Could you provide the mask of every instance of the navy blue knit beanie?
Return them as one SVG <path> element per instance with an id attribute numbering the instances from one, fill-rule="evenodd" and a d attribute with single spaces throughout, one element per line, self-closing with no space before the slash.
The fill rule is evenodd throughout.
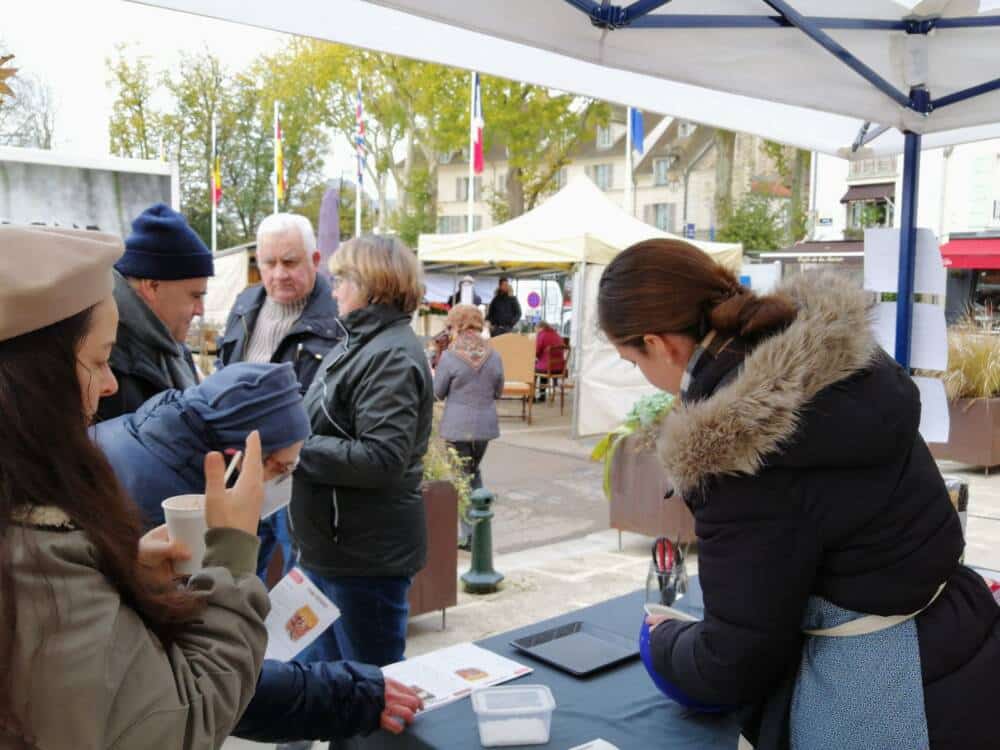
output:
<path id="1" fill-rule="evenodd" d="M 214 275 L 213 257 L 210 250 L 188 224 L 184 216 L 162 203 L 157 203 L 144 211 L 132 223 L 132 232 L 125 241 L 125 252 L 114 266 L 124 276 L 143 279 L 174 280 L 209 277 Z"/>
<path id="2" fill-rule="evenodd" d="M 290 363 L 234 363 L 212 374 L 198 385 L 184 391 L 185 410 L 195 412 L 201 418 L 207 438 L 206 442 L 214 449 L 243 448 L 247 435 L 255 429 L 259 431 L 264 456 L 308 437 L 310 433 L 310 424 L 303 402 L 295 372 Z"/>

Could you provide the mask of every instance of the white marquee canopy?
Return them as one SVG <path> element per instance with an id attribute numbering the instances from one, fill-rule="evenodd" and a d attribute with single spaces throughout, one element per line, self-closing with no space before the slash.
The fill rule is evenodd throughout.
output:
<path id="1" fill-rule="evenodd" d="M 600 29 L 582 11 L 601 5 L 590 0 L 403 0 L 287 0 L 278 4 L 225 0 L 135 0 L 149 4 L 471 69 L 608 100 L 833 154 L 846 153 L 864 123 L 924 133 L 924 149 L 999 136 L 1000 94 L 996 90 L 949 105 L 945 98 L 974 85 L 1000 79 L 1000 27 L 984 25 L 998 20 L 998 0 L 904 0 L 792 0 L 793 12 L 817 21 L 819 32 L 849 52 L 902 97 L 909 98 L 911 88 L 924 86 L 934 107 L 928 114 L 912 111 L 845 64 L 813 38 L 790 26 L 776 9 L 789 4 L 778 0 L 639 0 L 652 11 L 626 25 L 622 17 Z M 892 129 L 869 144 L 874 153 L 901 151 L 904 139 Z M 916 24 L 926 19 L 934 27 L 924 34 Z M 724 28 L 699 26 L 706 20 Z M 632 9 L 611 4 L 611 11 Z"/>

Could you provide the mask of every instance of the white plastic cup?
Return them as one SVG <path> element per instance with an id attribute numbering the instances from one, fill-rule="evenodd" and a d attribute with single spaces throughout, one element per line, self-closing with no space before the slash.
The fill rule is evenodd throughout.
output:
<path id="1" fill-rule="evenodd" d="M 190 575 L 201 569 L 205 553 L 205 534 L 208 528 L 205 513 L 205 496 L 201 494 L 187 494 L 167 498 L 162 503 L 169 539 L 181 541 L 189 550 L 191 554 L 190 560 L 173 562 L 175 572 L 182 575 Z"/>

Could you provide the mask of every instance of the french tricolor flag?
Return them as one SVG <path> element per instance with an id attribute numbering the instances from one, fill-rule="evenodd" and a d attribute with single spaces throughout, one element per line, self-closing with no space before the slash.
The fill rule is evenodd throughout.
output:
<path id="1" fill-rule="evenodd" d="M 472 103 L 470 123 L 470 139 L 472 147 L 473 173 L 482 174 L 484 167 L 483 140 L 484 122 L 482 107 L 479 73 L 474 73 Z"/>

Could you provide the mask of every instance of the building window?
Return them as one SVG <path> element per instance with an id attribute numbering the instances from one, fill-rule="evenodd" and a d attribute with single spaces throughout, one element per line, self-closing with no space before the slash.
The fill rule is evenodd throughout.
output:
<path id="1" fill-rule="evenodd" d="M 561 189 L 566 186 L 568 179 L 568 170 L 566 167 L 562 167 L 555 173 L 554 182 L 557 190 Z"/>
<path id="2" fill-rule="evenodd" d="M 856 233 L 861 232 L 866 228 L 877 227 L 891 227 L 893 223 L 893 205 L 885 200 L 873 200 L 871 201 L 851 201 L 848 205 L 847 230 L 852 230 Z"/>
<path id="3" fill-rule="evenodd" d="M 467 231 L 468 219 L 467 215 L 460 216 L 438 216 L 438 234 L 447 234 L 462 233 Z M 479 231 L 482 227 L 483 216 L 479 215 L 473 215 L 473 231 Z"/>
<path id="4" fill-rule="evenodd" d="M 506 190 L 507 172 L 500 172 L 497 174 L 496 187 L 496 192 L 500 193 L 504 193 Z"/>
<path id="5" fill-rule="evenodd" d="M 993 213 L 992 218 L 994 224 L 1000 223 L 1000 200 L 993 200 Z"/>
<path id="6" fill-rule="evenodd" d="M 676 204 L 672 203 L 658 203 L 647 205 L 644 210 L 644 219 L 646 223 L 651 224 L 662 231 L 671 232 L 675 232 L 676 210 Z"/>
<path id="7" fill-rule="evenodd" d="M 587 167 L 587 172 L 589 177 L 596 185 L 600 189 L 606 191 L 613 187 L 613 164 L 600 164 Z"/>
<path id="8" fill-rule="evenodd" d="M 660 158 L 654 160 L 653 164 L 654 168 L 654 184 L 657 186 L 666 186 L 669 182 L 669 171 L 670 167 L 673 162 L 673 158 Z"/>
<path id="9" fill-rule="evenodd" d="M 678 133 L 680 138 L 687 138 L 694 134 L 697 125 L 694 123 L 683 121 L 678 125 Z"/>
<path id="10" fill-rule="evenodd" d="M 613 146 L 612 132 L 610 126 L 598 126 L 596 144 L 598 149 L 607 149 Z"/>
<path id="11" fill-rule="evenodd" d="M 456 181 L 456 201 L 467 201 L 469 196 L 468 189 L 469 181 L 469 177 L 459 177 Z M 479 175 L 474 178 L 474 200 L 477 201 L 481 200 L 482 188 L 482 179 Z"/>

